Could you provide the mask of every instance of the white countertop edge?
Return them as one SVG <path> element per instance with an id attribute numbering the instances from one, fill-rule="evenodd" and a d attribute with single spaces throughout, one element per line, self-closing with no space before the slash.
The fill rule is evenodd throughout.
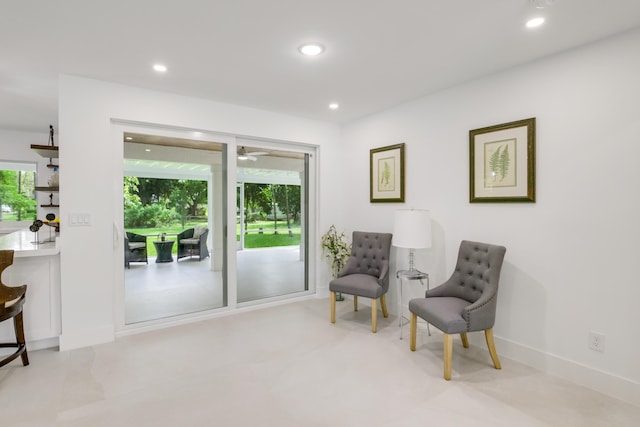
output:
<path id="1" fill-rule="evenodd" d="M 53 232 L 50 237 L 48 230 L 38 233 L 39 243 L 37 244 L 31 243 L 35 241 L 36 234 L 26 229 L 0 236 L 0 250 L 13 250 L 15 258 L 42 256 L 50 256 L 59 254 L 58 239 L 60 237 Z"/>

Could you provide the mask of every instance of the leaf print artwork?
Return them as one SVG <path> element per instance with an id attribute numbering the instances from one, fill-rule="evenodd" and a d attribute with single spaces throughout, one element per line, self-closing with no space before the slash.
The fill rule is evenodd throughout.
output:
<path id="1" fill-rule="evenodd" d="M 378 191 L 394 191 L 395 187 L 394 176 L 395 178 L 393 158 L 385 158 L 379 160 L 378 167 Z"/>
<path id="2" fill-rule="evenodd" d="M 516 139 L 509 139 L 509 140 L 486 142 L 484 146 L 485 152 L 485 163 L 484 188 L 503 187 L 512 187 L 516 185 L 516 178 L 515 163 L 512 162 L 512 156 L 515 157 L 516 149 Z"/>

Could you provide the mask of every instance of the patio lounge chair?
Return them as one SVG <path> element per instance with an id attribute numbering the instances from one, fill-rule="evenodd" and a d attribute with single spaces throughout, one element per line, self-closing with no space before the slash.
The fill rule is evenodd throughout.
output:
<path id="1" fill-rule="evenodd" d="M 207 240 L 209 229 L 206 227 L 199 226 L 194 228 L 188 229 L 177 235 L 178 247 L 178 252 L 177 256 L 178 260 L 185 257 L 198 256 L 199 261 L 210 256 L 207 246 Z"/>
<path id="2" fill-rule="evenodd" d="M 130 232 L 126 232 L 126 236 L 124 240 L 125 268 L 130 268 L 130 262 L 143 262 L 148 264 L 147 251 L 147 236 L 137 234 Z"/>

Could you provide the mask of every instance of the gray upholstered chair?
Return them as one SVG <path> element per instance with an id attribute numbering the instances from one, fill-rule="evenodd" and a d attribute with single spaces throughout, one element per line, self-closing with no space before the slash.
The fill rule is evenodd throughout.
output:
<path id="1" fill-rule="evenodd" d="M 372 332 L 377 332 L 377 300 L 380 299 L 383 316 L 388 318 L 385 296 L 389 287 L 389 258 L 392 234 L 354 231 L 353 236 L 351 253 L 346 265 L 330 283 L 331 322 L 335 324 L 336 300 L 336 293 L 338 292 L 354 296 L 354 311 L 358 310 L 358 296 L 372 299 L 371 309 L 372 317 Z"/>
<path id="2" fill-rule="evenodd" d="M 498 285 L 506 247 L 470 241 L 461 241 L 458 258 L 454 273 L 445 283 L 433 289 L 426 291 L 425 298 L 412 299 L 409 303 L 410 319 L 410 349 L 415 352 L 416 344 L 417 316 L 421 318 L 442 331 L 444 336 L 444 379 L 451 380 L 453 340 L 452 334 L 460 334 L 463 347 L 468 348 L 467 332 L 484 331 L 489 352 L 496 369 L 502 369 L 495 348 L 492 330 L 495 320 Z"/>

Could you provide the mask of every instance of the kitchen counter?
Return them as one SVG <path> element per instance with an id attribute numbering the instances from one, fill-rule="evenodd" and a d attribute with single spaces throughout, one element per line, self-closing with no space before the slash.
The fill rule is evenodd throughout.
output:
<path id="1" fill-rule="evenodd" d="M 55 255 L 59 253 L 56 234 L 49 226 L 44 226 L 38 233 L 39 240 L 37 244 L 32 243 L 36 238 L 36 234 L 27 229 L 21 230 L 8 234 L 0 236 L 0 250 L 14 250 L 14 258 L 28 257 L 47 256 Z"/>
<path id="2" fill-rule="evenodd" d="M 39 243 L 34 245 L 36 235 L 27 229 L 0 236 L 0 250 L 14 250 L 14 260 L 12 265 L 7 268 L 2 276 L 2 282 L 8 286 L 27 284 L 27 291 L 24 309 L 24 327 L 28 350 L 58 346 L 61 329 L 61 300 L 60 261 L 59 238 L 45 226 L 38 233 Z M 12 322 L 1 322 L 0 327 L 0 341 L 15 341 L 15 336 Z"/>

